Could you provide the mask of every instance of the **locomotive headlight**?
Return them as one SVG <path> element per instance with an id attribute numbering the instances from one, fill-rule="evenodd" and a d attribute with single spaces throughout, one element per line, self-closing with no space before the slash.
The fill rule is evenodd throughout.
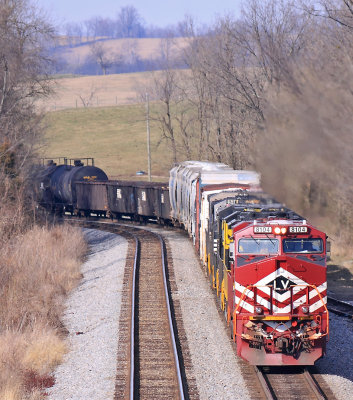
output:
<path id="1" fill-rule="evenodd" d="M 274 229 L 274 233 L 278 235 L 280 234 L 283 235 L 287 233 L 287 229 L 286 227 L 282 227 L 276 226 Z"/>
<path id="2" fill-rule="evenodd" d="M 255 309 L 255 313 L 258 314 L 262 314 L 263 312 L 263 308 L 260 306 L 256 306 Z"/>
<path id="3" fill-rule="evenodd" d="M 307 314 L 309 311 L 309 306 L 302 306 L 301 309 L 304 314 Z"/>

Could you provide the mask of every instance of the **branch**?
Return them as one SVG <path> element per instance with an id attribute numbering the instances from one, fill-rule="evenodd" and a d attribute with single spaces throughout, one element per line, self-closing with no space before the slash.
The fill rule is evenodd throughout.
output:
<path id="1" fill-rule="evenodd" d="M 5 57 L 3 58 L 4 62 L 4 74 L 3 83 L 2 96 L 0 104 L 0 115 L 2 112 L 5 98 L 5 94 L 7 83 L 7 81 L 8 67 L 6 58 Z"/>

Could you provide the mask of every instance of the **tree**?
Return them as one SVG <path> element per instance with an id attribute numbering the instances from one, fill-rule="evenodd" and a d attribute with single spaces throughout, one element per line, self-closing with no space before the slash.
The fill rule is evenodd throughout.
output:
<path id="1" fill-rule="evenodd" d="M 118 15 L 117 22 L 117 37 L 125 38 L 142 37 L 143 35 L 144 29 L 142 25 L 140 16 L 136 8 L 132 6 L 125 6 L 127 7 L 122 7 Z"/>
<path id="2" fill-rule="evenodd" d="M 52 92 L 48 73 L 51 65 L 45 51 L 45 44 L 52 38 L 53 29 L 36 11 L 28 0 L 0 0 L 0 187 L 0 192 L 8 195 L 1 198 L 0 209 L 4 206 L 11 207 L 7 202 L 16 200 L 18 204 L 25 200 L 24 193 L 30 178 L 32 159 L 38 147 L 41 130 L 41 116 L 36 109 L 35 103 L 40 97 L 47 96 Z M 16 211 L 12 222 L 15 227 L 17 211 L 23 209 L 23 203 Z M 7 214 L 12 212 L 6 210 Z"/>
<path id="3" fill-rule="evenodd" d="M 307 4 L 307 2 L 303 4 L 304 9 L 310 14 L 315 16 L 329 19 L 339 24 L 344 28 L 346 28 L 349 30 L 353 30 L 353 0 L 321 0 L 316 2 Z"/>
<path id="4" fill-rule="evenodd" d="M 64 27 L 67 40 L 69 45 L 72 46 L 79 44 L 82 42 L 83 32 L 82 25 L 78 23 L 66 23 Z"/>
<path id="5" fill-rule="evenodd" d="M 161 70 L 152 74 L 153 78 L 152 87 L 148 90 L 151 95 L 152 100 L 157 100 L 155 112 L 150 118 L 158 123 L 161 133 L 161 140 L 165 140 L 170 145 L 173 163 L 177 162 L 179 148 L 184 146 L 185 153 L 191 156 L 191 149 L 188 132 L 190 124 L 188 112 L 188 105 L 185 98 L 182 86 L 183 73 L 174 68 L 175 64 L 173 57 L 175 50 L 174 42 L 172 38 L 162 39 L 161 46 Z M 180 136 L 183 143 L 180 147 Z"/>
<path id="6" fill-rule="evenodd" d="M 108 71 L 114 64 L 118 63 L 118 58 L 114 53 L 110 53 L 108 49 L 104 46 L 104 42 L 98 41 L 100 42 L 93 42 L 90 46 L 90 48 L 91 56 L 95 62 L 99 65 L 102 71 L 103 75 L 106 75 Z"/>

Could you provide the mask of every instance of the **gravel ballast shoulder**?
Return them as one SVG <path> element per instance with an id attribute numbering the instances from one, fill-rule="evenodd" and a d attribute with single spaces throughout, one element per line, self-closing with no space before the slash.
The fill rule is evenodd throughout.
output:
<path id="1" fill-rule="evenodd" d="M 330 339 L 327 345 L 327 353 L 323 359 L 319 360 L 316 364 L 318 370 L 322 375 L 325 380 L 338 400 L 345 400 L 353 398 L 353 321 L 336 315 L 332 313 L 330 315 Z"/>
<path id="2" fill-rule="evenodd" d="M 65 325 L 69 333 L 69 342 L 70 350 L 63 363 L 55 372 L 55 384 L 49 391 L 48 400 L 91 400 L 114 399 L 116 368 L 116 353 L 118 338 L 118 325 L 120 310 L 122 285 L 127 249 L 127 241 L 121 237 L 110 233 L 94 230 L 85 230 L 85 236 L 91 251 L 81 270 L 83 277 L 78 287 L 73 291 L 68 300 L 64 320 Z"/>

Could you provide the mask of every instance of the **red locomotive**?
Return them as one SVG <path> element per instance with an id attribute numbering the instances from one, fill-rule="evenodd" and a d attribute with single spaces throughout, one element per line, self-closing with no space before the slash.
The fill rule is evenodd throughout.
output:
<path id="1" fill-rule="evenodd" d="M 310 365 L 324 355 L 328 331 L 328 314 L 326 306 L 326 235 L 309 224 L 304 220 L 276 217 L 276 212 L 272 209 L 265 218 L 258 218 L 251 221 L 237 221 L 233 223 L 224 222 L 224 234 L 222 238 L 225 249 L 229 251 L 228 259 L 224 266 L 224 282 L 221 293 L 223 307 L 226 307 L 228 321 L 232 324 L 233 336 L 236 341 L 238 355 L 254 365 Z M 259 214 L 266 212 L 266 208 L 262 208 Z M 238 216 L 245 212 L 238 210 Z"/>

